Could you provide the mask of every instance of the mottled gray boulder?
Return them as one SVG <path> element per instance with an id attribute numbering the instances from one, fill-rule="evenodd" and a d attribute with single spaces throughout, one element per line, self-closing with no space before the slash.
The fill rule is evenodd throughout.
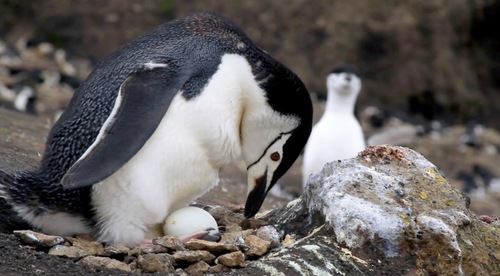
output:
<path id="1" fill-rule="evenodd" d="M 248 262 L 246 267 L 235 273 L 293 274 L 317 275 L 368 275 L 374 273 L 392 275 L 410 274 L 469 275 L 473 274 L 490 275 L 500 272 L 500 261 L 498 257 L 500 246 L 500 228 L 480 221 L 468 208 L 468 199 L 460 192 L 453 188 L 439 172 L 436 167 L 421 155 L 407 148 L 399 147 L 377 146 L 368 148 L 356 158 L 326 164 L 322 171 L 311 176 L 305 189 L 304 197 L 289 203 L 286 207 L 267 214 L 262 219 L 267 219 L 284 233 L 294 237 L 293 242 L 256 261 Z"/>

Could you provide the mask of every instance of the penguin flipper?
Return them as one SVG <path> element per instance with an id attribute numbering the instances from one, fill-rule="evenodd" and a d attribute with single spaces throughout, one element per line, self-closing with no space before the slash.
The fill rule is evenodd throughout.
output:
<path id="1" fill-rule="evenodd" d="M 66 189 L 70 189 L 92 185 L 102 181 L 120 168 L 139 151 L 156 129 L 169 107 L 172 100 L 187 79 L 184 75 L 165 66 L 152 68 L 132 74 L 127 79 L 121 86 L 113 110 L 103 125 L 95 141 L 65 174 L 61 182 Z"/>

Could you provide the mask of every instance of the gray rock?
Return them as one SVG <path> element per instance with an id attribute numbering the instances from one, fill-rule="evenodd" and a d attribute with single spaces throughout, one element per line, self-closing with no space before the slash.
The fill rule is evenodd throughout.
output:
<path id="1" fill-rule="evenodd" d="M 109 258 L 110 257 L 105 257 L 87 256 L 78 261 L 77 263 L 82 264 L 84 264 L 92 266 L 104 267 L 108 268 L 117 269 L 129 272 L 131 271 L 131 267 L 126 264 L 117 260 Z"/>
<path id="2" fill-rule="evenodd" d="M 272 242 L 271 243 L 271 249 L 274 248 L 278 247 L 281 243 L 281 237 L 278 231 L 277 231 L 275 227 L 267 225 L 260 228 L 256 230 L 256 236 L 264 240 Z"/>
<path id="3" fill-rule="evenodd" d="M 312 175 L 305 190 L 304 197 L 289 203 L 286 207 L 266 215 L 270 222 L 289 235 L 295 234 L 296 238 L 274 252 L 259 260 L 250 263 L 239 273 L 277 273 L 282 272 L 321 275 L 350 274 L 373 274 L 377 267 L 383 267 L 385 274 L 405 274 L 409 273 L 426 274 L 491 274 L 494 269 L 494 258 L 488 253 L 495 250 L 480 241 L 485 238 L 497 244 L 500 240 L 499 231 L 484 229 L 485 225 L 468 209 L 467 200 L 462 193 L 454 189 L 438 172 L 435 166 L 419 154 L 407 148 L 382 146 L 368 148 L 355 158 L 327 164 L 322 171 Z M 484 247 L 473 247 L 481 243 Z"/>
<path id="4" fill-rule="evenodd" d="M 173 257 L 171 255 L 164 253 L 157 254 L 147 254 L 138 256 L 137 264 L 138 268 L 145 272 L 151 273 L 158 272 L 169 273 L 173 273 L 175 270 L 173 265 L 174 261 Z"/>

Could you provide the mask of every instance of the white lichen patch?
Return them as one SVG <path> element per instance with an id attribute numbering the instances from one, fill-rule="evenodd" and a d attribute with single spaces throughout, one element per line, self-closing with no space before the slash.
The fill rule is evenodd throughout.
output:
<path id="1" fill-rule="evenodd" d="M 327 215 L 326 220 L 334 227 L 338 242 L 343 243 L 350 248 L 356 248 L 362 246 L 368 239 L 372 241 L 376 238 L 380 238 L 382 240 L 376 243 L 381 251 L 388 257 L 394 257 L 398 255 L 399 245 L 399 240 L 405 227 L 404 223 L 397 213 L 403 210 L 400 208 L 384 208 L 364 199 L 348 195 L 332 200 L 332 205 L 327 207 L 329 209 L 324 211 Z"/>

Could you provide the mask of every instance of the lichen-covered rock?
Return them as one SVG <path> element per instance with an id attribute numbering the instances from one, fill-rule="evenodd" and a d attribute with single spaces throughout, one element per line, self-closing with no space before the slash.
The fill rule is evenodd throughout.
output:
<path id="1" fill-rule="evenodd" d="M 145 272 L 151 273 L 158 272 L 168 273 L 172 273 L 176 270 L 173 265 L 174 261 L 173 257 L 171 255 L 164 253 L 160 253 L 158 254 L 149 254 L 139 255 L 137 260 L 137 264 L 138 268 Z"/>
<path id="2" fill-rule="evenodd" d="M 131 267 L 126 264 L 117 260 L 109 258 L 110 257 L 104 257 L 88 256 L 83 258 L 76 263 L 83 264 L 84 264 L 92 266 L 104 267 L 108 268 L 117 269 L 129 272 L 131 271 Z"/>
<path id="3" fill-rule="evenodd" d="M 288 234 L 297 234 L 299 238 L 294 242 L 256 262 L 249 262 L 246 269 L 257 268 L 261 270 L 272 269 L 283 266 L 304 273 L 325 274 L 348 273 L 369 274 L 374 268 L 383 267 L 385 273 L 403 274 L 414 273 L 419 275 L 432 274 L 466 275 L 475 274 L 487 275 L 500 272 L 500 265 L 491 252 L 497 252 L 500 241 L 500 229 L 481 222 L 468 208 L 467 198 L 460 192 L 456 190 L 440 175 L 435 166 L 419 154 L 407 148 L 382 146 L 368 148 L 356 158 L 327 164 L 322 171 L 311 176 L 303 198 L 290 203 L 284 208 L 268 215 L 269 219 Z"/>

